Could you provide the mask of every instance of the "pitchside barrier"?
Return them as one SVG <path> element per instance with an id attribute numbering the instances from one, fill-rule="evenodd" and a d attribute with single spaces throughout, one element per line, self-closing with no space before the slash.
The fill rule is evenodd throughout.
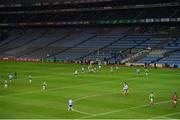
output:
<path id="1" fill-rule="evenodd" d="M 53 59 L 43 59 L 40 61 L 44 62 L 57 63 L 64 63 L 65 61 L 66 60 L 62 60 L 56 59 L 57 60 Z"/>
<path id="2" fill-rule="evenodd" d="M 145 64 L 143 63 L 127 63 L 124 65 L 129 66 L 145 66 Z M 156 63 L 156 67 L 161 68 L 166 66 L 163 64 L 157 64 Z M 154 67 L 155 65 L 155 64 L 151 64 L 148 66 Z"/>
<path id="3" fill-rule="evenodd" d="M 44 59 L 30 58 L 14 58 L 2 57 L 4 58 L 0 58 L 1 61 L 11 61 L 24 62 L 43 62 L 56 63 L 63 63 L 66 61 L 57 59 L 56 60 L 54 59 Z"/>
<path id="4" fill-rule="evenodd" d="M 14 58 L 2 57 L 4 58 L 0 58 L 1 61 L 16 61 L 19 62 L 17 61 L 26 62 L 40 62 L 41 60 L 40 59 L 30 58 Z"/>
<path id="5" fill-rule="evenodd" d="M 82 64 L 81 61 L 68 61 L 56 59 L 44 59 L 28 58 L 14 58 L 2 57 L 4 58 L 0 58 L 0 61 L 8 61 L 23 62 L 38 62 L 38 63 L 42 62 L 47 63 L 71 63 Z M 158 64 L 150 63 L 152 64 L 147 65 L 151 67 L 162 68 L 180 68 L 180 65 L 172 65 L 166 66 L 165 64 L 161 64 L 157 63 Z M 146 65 L 143 63 L 127 63 L 123 64 L 119 64 L 117 65 L 126 66 L 139 66 L 143 67 Z M 105 65 L 112 65 L 114 64 L 102 63 Z"/>

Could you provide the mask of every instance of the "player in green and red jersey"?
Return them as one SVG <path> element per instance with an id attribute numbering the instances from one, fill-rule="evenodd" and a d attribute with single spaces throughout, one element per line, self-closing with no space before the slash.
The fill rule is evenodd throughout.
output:
<path id="1" fill-rule="evenodd" d="M 172 97 L 173 107 L 174 108 L 176 108 L 178 99 L 176 92 L 175 92 Z"/>

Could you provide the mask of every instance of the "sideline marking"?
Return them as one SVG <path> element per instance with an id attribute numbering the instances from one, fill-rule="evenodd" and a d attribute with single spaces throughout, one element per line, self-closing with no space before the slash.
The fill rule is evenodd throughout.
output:
<path id="1" fill-rule="evenodd" d="M 120 112 L 124 111 L 131 110 L 139 108 L 143 108 L 144 107 L 149 106 L 149 104 L 143 104 L 145 105 L 141 105 L 127 108 L 117 110 L 106 112 L 93 115 L 91 115 L 79 118 L 77 119 L 82 119 L 91 118 L 92 117 L 105 115 L 113 113 Z M 167 103 L 171 101 L 172 100 L 168 100 L 166 101 L 162 101 L 154 104 L 157 104 L 155 105 Z"/>
<path id="2" fill-rule="evenodd" d="M 85 86 L 97 84 L 109 83 L 118 82 L 116 81 L 120 82 L 118 81 L 123 82 L 119 80 L 115 80 L 113 81 L 106 81 L 93 83 L 89 83 L 80 85 L 75 85 L 71 86 L 61 87 L 49 89 L 48 88 L 47 93 L 49 91 L 58 90 L 72 88 L 80 87 L 81 86 Z M 39 93 L 43 91 L 41 90 L 34 90 L 36 91 L 25 92 L 13 94 L 5 95 L 2 96 L 1 94 L 0 98 L 3 97 L 7 97 L 16 96 L 28 94 Z M 131 80 L 135 78 L 129 78 L 131 79 L 125 79 L 127 80 Z"/>
<path id="3" fill-rule="evenodd" d="M 180 110 L 179 112 L 172 113 L 159 116 L 151 118 L 152 119 L 159 119 L 168 117 L 173 115 L 180 114 Z"/>
<path id="4" fill-rule="evenodd" d="M 76 109 L 71 110 L 74 111 L 75 111 L 75 112 L 87 115 L 91 116 L 89 115 L 95 115 L 93 114 L 88 113 L 86 112 L 80 111 Z"/>

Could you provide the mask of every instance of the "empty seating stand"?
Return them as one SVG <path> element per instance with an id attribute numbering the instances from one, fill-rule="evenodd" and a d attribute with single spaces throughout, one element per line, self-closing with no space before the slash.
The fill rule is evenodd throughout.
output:
<path id="1" fill-rule="evenodd" d="M 176 67 L 180 68 L 180 50 L 178 51 L 177 51 L 171 54 L 171 55 L 160 60 L 158 63 L 163 64 L 165 64 L 172 67 Z"/>

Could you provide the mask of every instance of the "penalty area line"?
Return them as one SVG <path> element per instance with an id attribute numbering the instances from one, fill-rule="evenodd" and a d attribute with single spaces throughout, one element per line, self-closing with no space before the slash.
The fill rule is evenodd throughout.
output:
<path id="1" fill-rule="evenodd" d="M 105 95 L 109 95 L 119 93 L 117 92 L 112 92 L 108 93 L 104 93 L 91 95 L 86 96 L 77 98 L 73 100 L 73 102 L 77 102 L 81 100 L 83 100 L 89 98 L 101 96 Z"/>
<path id="2" fill-rule="evenodd" d="M 102 84 L 107 83 L 116 82 L 118 81 L 103 81 L 103 82 L 89 83 L 81 85 L 77 85 L 71 86 L 59 87 L 46 90 L 49 91 L 60 90 L 63 89 L 74 88 L 82 86 L 92 85 L 96 84 L 94 85 L 98 84 Z M 10 97 L 22 95 L 31 94 L 36 93 L 40 93 L 43 91 L 41 90 L 33 90 L 35 91 L 25 92 L 18 93 L 6 95 L 1 96 L 0 94 L 0 98 L 5 97 Z M 128 78 L 130 79 L 126 79 L 126 80 L 130 80 L 135 78 Z"/>
<path id="3" fill-rule="evenodd" d="M 111 82 L 113 81 L 102 81 L 104 82 L 90 83 L 81 85 L 77 85 L 71 86 L 61 87 L 49 89 L 47 89 L 47 91 L 51 91 L 65 89 L 74 88 L 82 86 L 92 85 L 97 84 L 102 84 Z M 42 92 L 42 90 L 34 90 L 36 91 L 24 92 L 12 94 L 1 96 L 0 97 L 0 98 L 5 97 L 7 97 L 16 96 L 29 94 L 38 93 Z"/>
<path id="4" fill-rule="evenodd" d="M 76 109 L 73 109 L 72 111 L 83 114 L 91 116 L 89 115 L 94 115 L 86 112 L 80 111 Z"/>
<path id="5" fill-rule="evenodd" d="M 157 116 L 150 119 L 159 119 L 164 118 L 175 115 L 180 114 L 180 110 L 179 112 L 172 113 L 159 116 Z"/>
<path id="6" fill-rule="evenodd" d="M 80 119 L 84 119 L 93 117 L 97 116 L 101 116 L 113 113 L 126 111 L 135 109 L 142 108 L 150 105 L 148 104 L 143 104 L 145 105 L 141 105 L 127 108 L 116 110 L 102 113 L 91 115 L 79 118 Z M 170 102 L 170 100 L 166 101 L 162 101 L 154 104 L 156 105 L 160 104 L 164 104 Z"/>

